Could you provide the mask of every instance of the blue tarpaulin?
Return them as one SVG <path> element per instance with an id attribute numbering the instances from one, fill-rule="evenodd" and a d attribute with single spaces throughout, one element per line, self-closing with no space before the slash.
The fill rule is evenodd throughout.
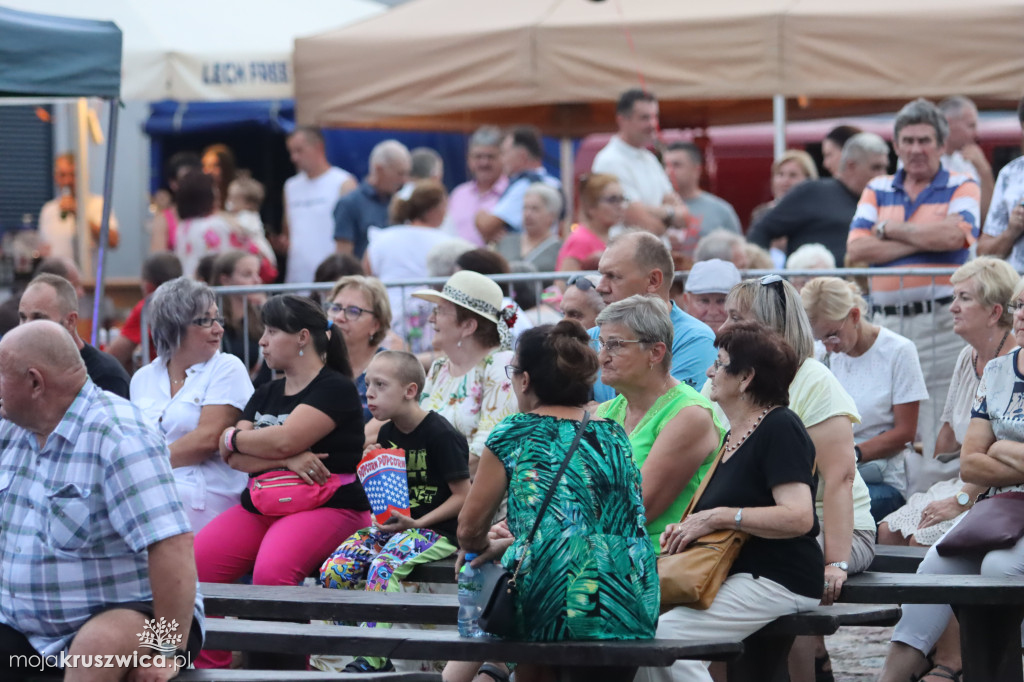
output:
<path id="1" fill-rule="evenodd" d="M 49 16 L 12 10 L 0 6 L 0 96 L 68 97 L 73 96 L 118 97 L 120 92 L 122 49 L 122 32 L 113 22 Z"/>
<path id="2" fill-rule="evenodd" d="M 166 100 L 151 104 L 151 114 L 145 125 L 145 132 L 152 136 L 164 136 L 184 133 L 207 132 L 222 130 L 232 130 L 245 125 L 255 126 L 277 132 L 290 133 L 295 127 L 294 100 L 264 100 L 213 102 L 181 102 Z"/>

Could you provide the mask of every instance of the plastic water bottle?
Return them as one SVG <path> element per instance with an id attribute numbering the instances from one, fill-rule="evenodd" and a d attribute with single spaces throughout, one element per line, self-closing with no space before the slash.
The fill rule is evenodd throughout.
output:
<path id="1" fill-rule="evenodd" d="M 459 574 L 458 585 L 458 599 L 459 603 L 458 620 L 458 629 L 461 637 L 474 638 L 484 635 L 479 627 L 478 619 L 482 611 L 482 606 L 480 602 L 480 594 L 482 587 L 482 572 L 474 568 L 470 564 L 478 555 L 474 553 L 466 553 L 465 562 Z"/>

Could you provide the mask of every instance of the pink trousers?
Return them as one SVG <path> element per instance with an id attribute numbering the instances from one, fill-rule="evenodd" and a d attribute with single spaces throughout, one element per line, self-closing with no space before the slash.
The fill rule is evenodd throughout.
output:
<path id="1" fill-rule="evenodd" d="M 221 514 L 203 528 L 195 538 L 195 553 L 199 582 L 232 583 L 251 570 L 254 585 L 298 585 L 324 562 L 344 539 L 372 524 L 370 512 L 325 507 L 280 517 L 271 517 L 250 513 L 238 504 Z M 232 659 L 229 651 L 204 650 L 195 662 L 196 668 L 228 668 Z"/>

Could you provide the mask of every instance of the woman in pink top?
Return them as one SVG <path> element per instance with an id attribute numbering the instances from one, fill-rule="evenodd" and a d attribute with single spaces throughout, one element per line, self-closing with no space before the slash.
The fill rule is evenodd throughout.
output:
<path id="1" fill-rule="evenodd" d="M 580 185 L 580 198 L 583 221 L 576 224 L 558 254 L 556 267 L 558 271 L 596 270 L 600 257 L 606 246 L 610 228 L 621 223 L 624 217 L 626 203 L 622 188 L 615 175 L 598 173 L 585 176 Z"/>

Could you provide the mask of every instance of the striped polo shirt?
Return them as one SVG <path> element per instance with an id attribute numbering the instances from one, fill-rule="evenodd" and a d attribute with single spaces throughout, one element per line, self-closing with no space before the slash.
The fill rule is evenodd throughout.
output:
<path id="1" fill-rule="evenodd" d="M 877 263 L 871 267 L 900 267 L 915 268 L 960 266 L 969 259 L 969 247 L 977 238 L 980 209 L 980 190 L 978 184 L 969 176 L 940 169 L 930 184 L 912 201 L 904 189 L 905 171 L 901 169 L 894 175 L 877 177 L 870 181 L 862 194 L 850 228 L 848 243 L 870 235 L 873 227 L 882 220 L 912 223 L 923 223 L 939 221 L 954 213 L 960 216 L 959 226 L 965 235 L 961 248 L 949 251 L 923 251 L 885 263 Z M 871 293 L 874 305 L 897 305 L 946 297 L 953 293 L 948 276 L 936 277 L 933 285 L 931 276 L 877 276 L 871 278 Z"/>

